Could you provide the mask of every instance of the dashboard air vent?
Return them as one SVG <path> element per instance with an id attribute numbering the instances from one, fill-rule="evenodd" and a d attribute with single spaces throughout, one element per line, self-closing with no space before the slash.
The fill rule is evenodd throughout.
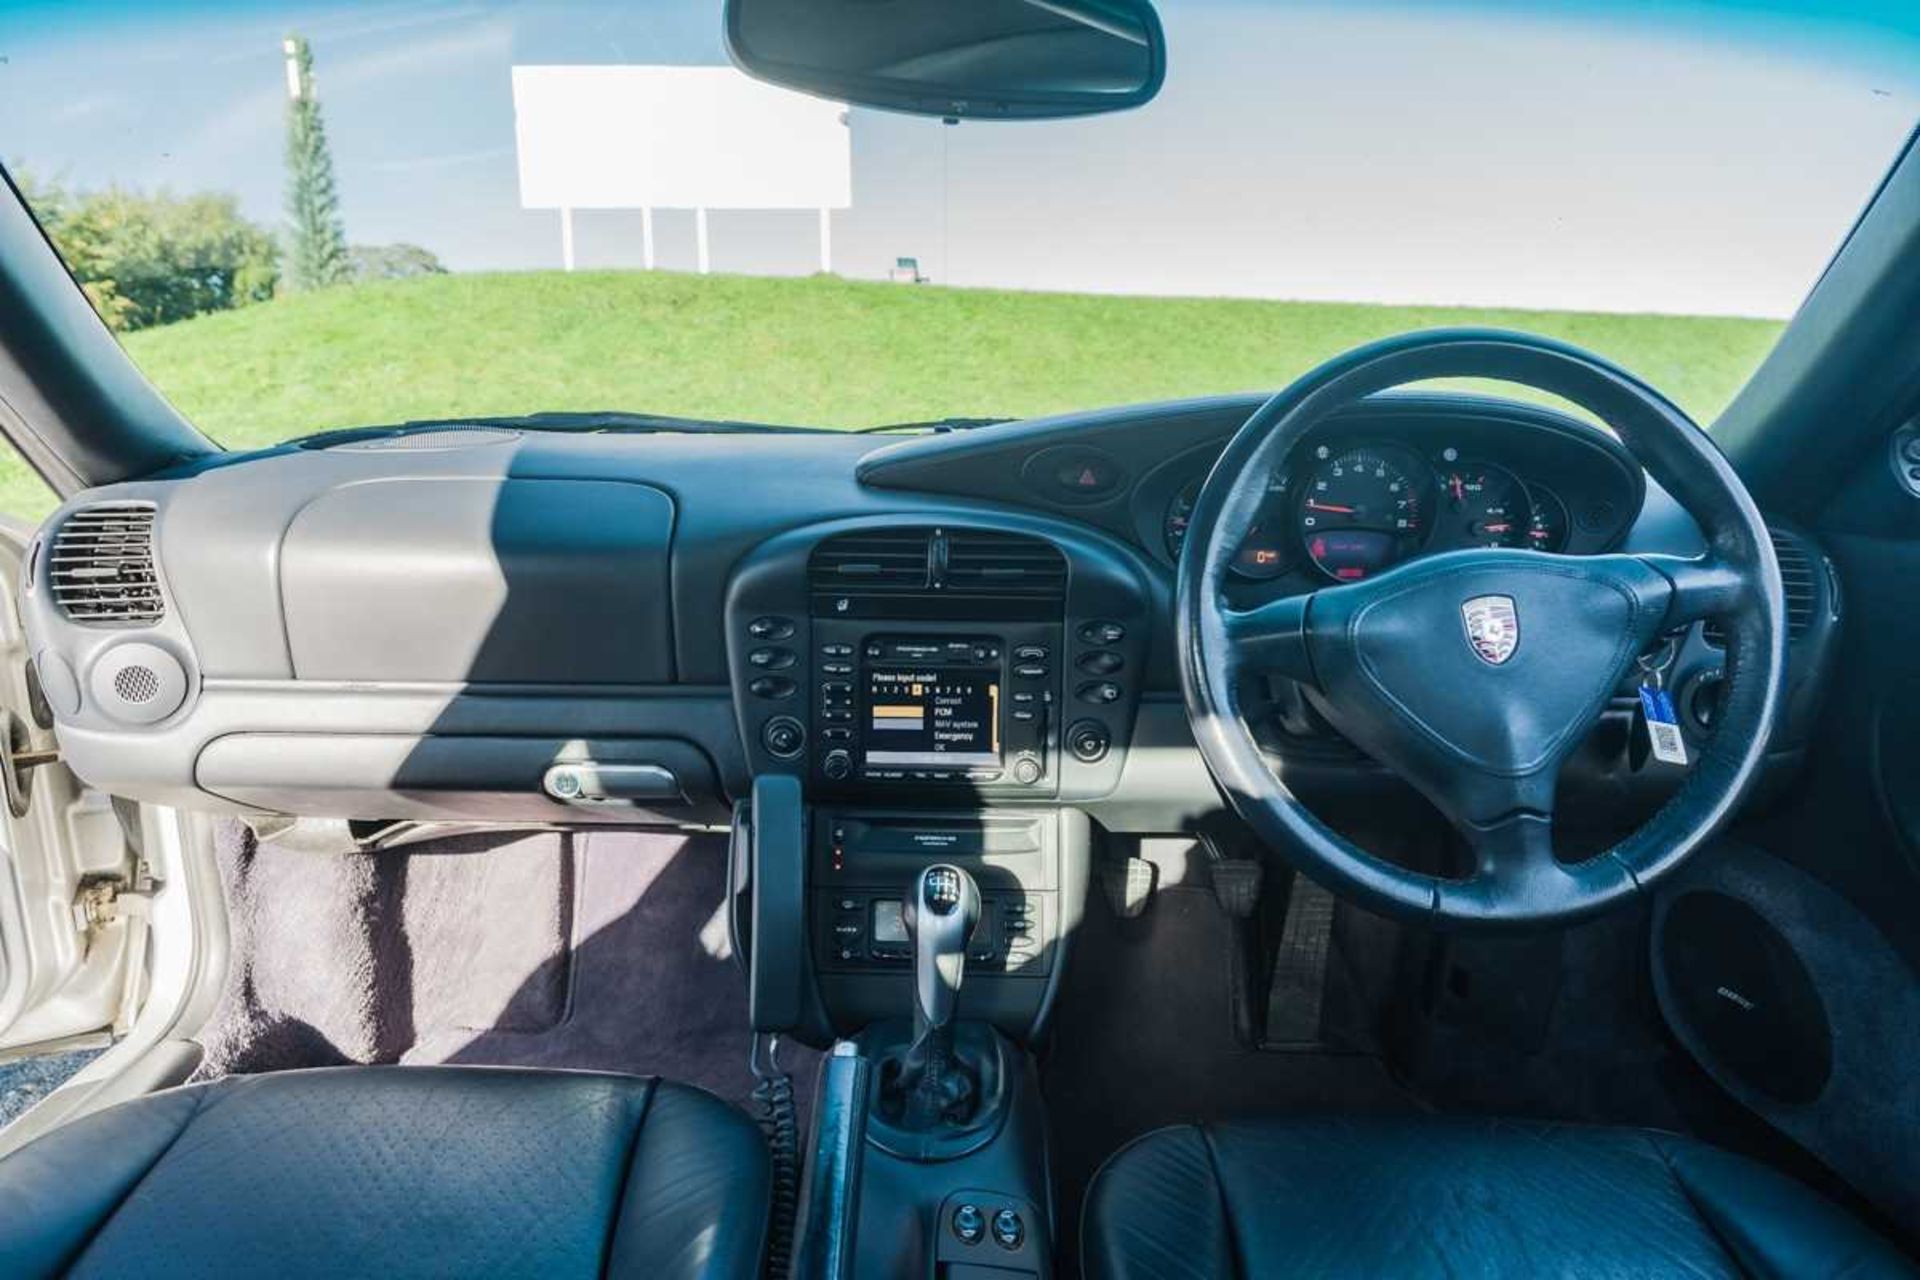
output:
<path id="1" fill-rule="evenodd" d="M 809 564 L 809 580 L 812 590 L 826 592 L 871 591 L 921 591 L 929 588 L 931 568 L 931 531 L 925 528 L 880 529 L 842 535 L 822 541 L 813 551 Z"/>
<path id="2" fill-rule="evenodd" d="M 1789 641 L 1799 639 L 1812 625 L 1821 597 L 1817 566 L 1808 547 L 1800 537 L 1771 527 L 1769 536 L 1775 550 L 1781 573 Z M 1724 647 L 1726 639 L 1723 626 L 1716 620 L 1709 620 L 1703 628 L 1705 639 L 1714 645 Z"/>
<path id="3" fill-rule="evenodd" d="M 941 578 L 945 588 L 955 593 L 1059 597 L 1064 594 L 1067 577 L 1066 561 L 1060 551 L 1045 540 L 1022 535 L 972 530 L 954 530 L 946 535 L 944 566 Z"/>
<path id="4" fill-rule="evenodd" d="M 150 503 L 100 503 L 77 510 L 63 521 L 52 541 L 45 574 L 49 589 L 63 612 L 74 621 L 94 625 L 131 626 L 158 622 L 165 612 L 155 566 L 153 540 L 155 509 Z"/>

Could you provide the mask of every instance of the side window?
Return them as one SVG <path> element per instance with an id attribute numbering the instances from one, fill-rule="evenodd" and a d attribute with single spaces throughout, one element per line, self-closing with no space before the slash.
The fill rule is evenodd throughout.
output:
<path id="1" fill-rule="evenodd" d="M 16 531 L 23 534 L 41 522 L 58 505 L 58 498 L 46 482 L 10 444 L 0 440 L 0 519 L 16 526 Z"/>

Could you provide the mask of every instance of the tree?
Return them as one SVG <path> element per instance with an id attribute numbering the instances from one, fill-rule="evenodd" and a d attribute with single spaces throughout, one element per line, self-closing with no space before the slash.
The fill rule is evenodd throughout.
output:
<path id="1" fill-rule="evenodd" d="M 287 210 L 291 222 L 287 282 L 294 289 L 320 288 L 348 279 L 350 264 L 334 175 L 333 165 L 314 84 L 312 51 L 305 38 L 293 34 L 283 43 L 289 62 L 289 102 L 286 159 L 288 173 Z"/>
<path id="2" fill-rule="evenodd" d="M 21 185 L 28 202 L 80 285 L 111 328 L 122 330 L 150 327 L 271 298 L 278 278 L 278 247 L 270 233 L 241 216 L 234 196 L 207 192 L 178 196 L 165 191 L 150 194 L 117 187 L 91 192 L 73 192 L 59 185 L 25 178 Z"/>

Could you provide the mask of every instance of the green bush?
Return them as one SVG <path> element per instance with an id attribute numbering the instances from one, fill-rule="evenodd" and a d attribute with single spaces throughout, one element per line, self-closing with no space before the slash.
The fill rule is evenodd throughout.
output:
<path id="1" fill-rule="evenodd" d="M 70 192 L 56 185 L 27 181 L 22 184 L 29 203 L 93 303 L 110 326 L 121 331 L 147 328 L 272 298 L 279 278 L 279 249 L 271 233 L 241 216 L 234 196 L 207 192 L 179 196 L 165 190 L 150 194 L 114 187 L 92 192 Z"/>

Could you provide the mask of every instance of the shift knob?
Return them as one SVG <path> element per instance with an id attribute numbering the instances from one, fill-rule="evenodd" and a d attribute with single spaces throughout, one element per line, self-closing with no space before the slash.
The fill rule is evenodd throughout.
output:
<path id="1" fill-rule="evenodd" d="M 981 913 L 981 900 L 977 884 L 967 872 L 949 864 L 935 864 L 921 871 L 902 914 L 914 946 L 916 1028 L 944 1029 L 953 1019 L 964 974 L 966 946 Z"/>

